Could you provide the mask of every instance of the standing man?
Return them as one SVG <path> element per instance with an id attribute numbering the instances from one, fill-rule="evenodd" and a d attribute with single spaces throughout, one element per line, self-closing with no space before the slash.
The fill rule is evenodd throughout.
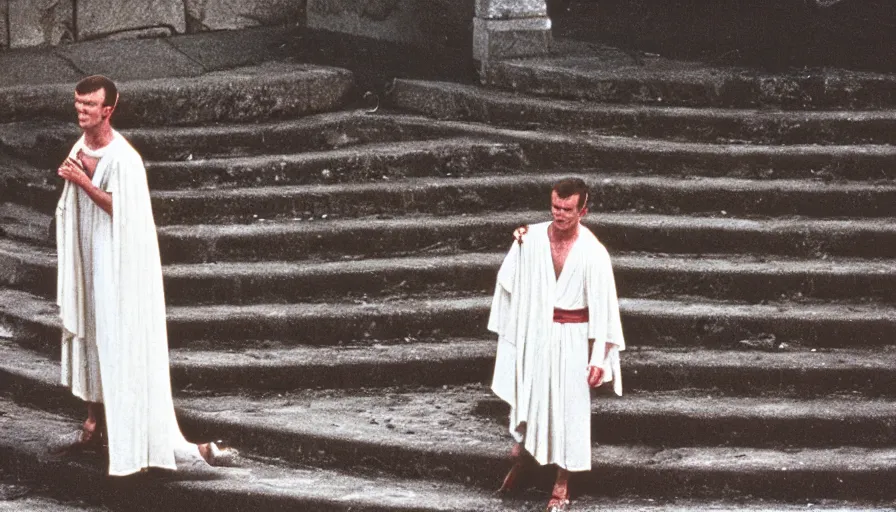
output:
<path id="1" fill-rule="evenodd" d="M 521 228 L 514 234 L 516 241 L 500 267 L 488 326 L 499 338 L 492 390 L 511 406 L 509 430 L 516 443 L 511 453 L 516 462 L 505 479 L 500 491 L 513 490 L 525 465 L 524 456 L 542 465 L 557 464 L 558 470 L 548 511 L 567 510 L 569 506 L 569 472 L 591 470 L 591 388 L 613 380 L 616 394 L 622 394 L 619 353 L 625 346 L 622 332 L 614 279 L 608 252 L 591 231 L 580 223 L 587 211 L 588 187 L 580 178 L 563 179 L 554 186 L 551 195 L 552 221 Z"/>
<path id="2" fill-rule="evenodd" d="M 57 301 L 62 321 L 62 383 L 87 403 L 88 417 L 81 430 L 61 439 L 56 451 L 67 452 L 100 447 L 103 434 L 107 435 L 110 475 L 128 475 L 149 467 L 176 469 L 176 462 L 205 461 L 223 463 L 226 459 L 212 442 L 198 446 L 187 442 L 181 433 L 174 412 L 170 382 L 165 307 L 160 256 L 144 165 L 138 153 L 109 123 L 118 101 L 116 84 L 104 76 L 91 76 L 76 84 L 75 106 L 82 134 L 57 172 L 66 181 L 56 212 L 58 262 Z"/>

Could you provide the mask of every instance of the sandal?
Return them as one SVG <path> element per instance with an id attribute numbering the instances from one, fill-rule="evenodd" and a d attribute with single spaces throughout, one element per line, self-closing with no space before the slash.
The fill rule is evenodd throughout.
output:
<path id="1" fill-rule="evenodd" d="M 569 511 L 570 507 L 570 499 L 563 499 L 555 497 L 552 497 L 547 506 L 547 512 L 565 512 Z"/>
<path id="2" fill-rule="evenodd" d="M 96 430 L 91 431 L 80 429 L 69 433 L 61 435 L 52 440 L 47 443 L 47 451 L 52 455 L 68 455 L 78 453 L 84 451 L 101 451 L 103 445 L 100 432 Z"/>
<path id="3" fill-rule="evenodd" d="M 564 480 L 561 484 L 558 480 L 555 484 L 552 491 L 552 496 L 547 505 L 547 512 L 565 512 L 569 510 L 570 505 L 568 481 Z"/>
<path id="4" fill-rule="evenodd" d="M 220 448 L 218 444 L 222 441 L 205 443 L 206 451 L 203 455 L 201 447 L 204 445 L 199 445 L 200 449 L 200 454 L 210 466 L 229 467 L 233 467 L 238 466 L 239 452 L 232 448 Z"/>

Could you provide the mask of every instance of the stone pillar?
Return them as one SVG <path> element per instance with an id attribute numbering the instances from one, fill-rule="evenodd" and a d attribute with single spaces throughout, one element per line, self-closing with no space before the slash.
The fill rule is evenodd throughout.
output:
<path id="1" fill-rule="evenodd" d="M 546 0 L 476 0 L 475 8 L 473 49 L 474 59 L 484 64 L 490 60 L 518 57 L 540 56 L 549 52 L 552 41 L 551 21 L 547 14 Z"/>

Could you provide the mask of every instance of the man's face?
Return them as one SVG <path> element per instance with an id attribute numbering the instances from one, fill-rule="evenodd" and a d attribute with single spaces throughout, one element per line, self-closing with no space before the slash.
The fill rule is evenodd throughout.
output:
<path id="1" fill-rule="evenodd" d="M 566 198 L 560 198 L 556 191 L 552 191 L 551 199 L 552 209 L 551 207 L 554 228 L 563 231 L 571 230 L 576 228 L 579 222 L 586 212 L 586 208 L 578 209 L 579 194 L 574 194 Z"/>
<path id="2" fill-rule="evenodd" d="M 96 91 L 90 93 L 82 94 L 75 93 L 75 106 L 78 117 L 78 124 L 82 130 L 88 130 L 100 125 L 106 120 L 111 113 L 112 107 L 103 105 L 105 98 L 105 90 L 101 88 Z"/>

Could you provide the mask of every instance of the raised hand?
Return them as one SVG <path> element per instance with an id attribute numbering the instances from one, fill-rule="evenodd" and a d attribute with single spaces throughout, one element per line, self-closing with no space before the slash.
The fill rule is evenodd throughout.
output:
<path id="1" fill-rule="evenodd" d="M 83 165 L 79 160 L 69 157 L 62 164 L 57 170 L 57 174 L 62 178 L 75 184 L 83 187 L 85 182 L 89 183 L 90 179 Z"/>
<path id="2" fill-rule="evenodd" d="M 517 228 L 513 233 L 513 237 L 515 241 L 522 245 L 524 236 L 528 231 L 528 225 L 524 225 Z"/>

